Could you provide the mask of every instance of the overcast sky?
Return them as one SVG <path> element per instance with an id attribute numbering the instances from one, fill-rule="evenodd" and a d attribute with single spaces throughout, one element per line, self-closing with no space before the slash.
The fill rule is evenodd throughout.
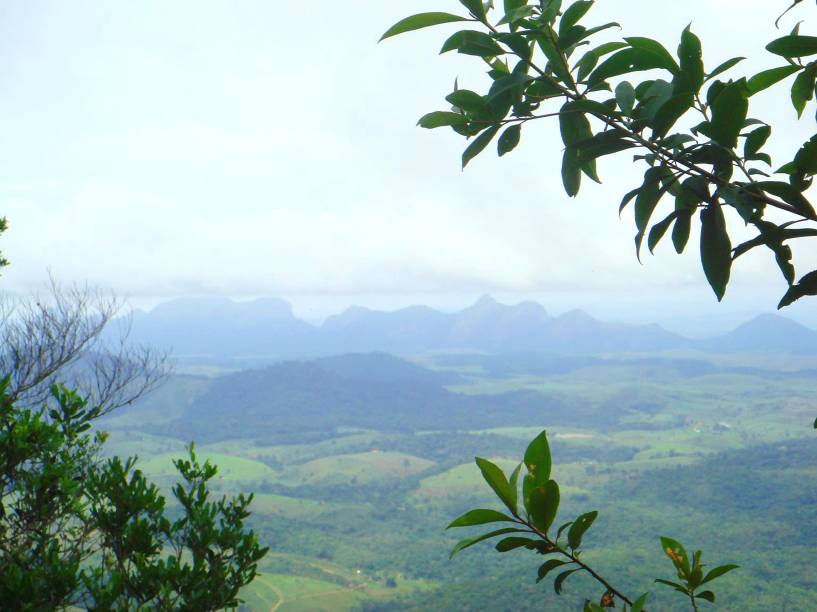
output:
<path id="1" fill-rule="evenodd" d="M 694 246 L 681 258 L 666 244 L 640 266 L 634 257 L 632 215 L 617 219 L 619 196 L 637 184 L 641 174 L 626 156 L 599 164 L 604 186 L 588 186 L 575 201 L 564 196 L 559 177 L 560 143 L 555 123 L 526 129 L 520 149 L 500 160 L 487 151 L 463 173 L 458 168 L 463 141 L 449 131 L 424 131 L 413 125 L 420 114 L 444 107 L 456 75 L 462 86 L 479 88 L 485 79 L 474 59 L 436 53 L 450 29 L 440 28 L 375 44 L 381 33 L 401 16 L 425 10 L 461 11 L 457 0 L 233 1 L 48 2 L 35 0 L 0 4 L 0 101 L 0 198 L 11 227 L 0 245 L 12 264 L 1 280 L 6 290 L 27 291 L 41 283 L 49 268 L 58 279 L 107 285 L 141 305 L 178 295 L 219 294 L 242 298 L 273 294 L 291 299 L 300 313 L 316 318 L 354 302 L 388 308 L 419 301 L 452 309 L 488 292 L 506 299 L 534 298 L 556 312 L 577 305 L 606 318 L 709 321 L 773 310 L 784 286 L 769 256 L 747 257 L 735 271 L 725 305 L 717 306 L 703 277 Z M 777 34 L 772 23 L 787 2 L 752 0 L 696 0 L 692 1 L 600 0 L 589 16 L 590 22 L 621 21 L 624 35 L 651 35 L 674 50 L 681 30 L 690 22 L 703 40 L 708 68 L 734 55 L 748 55 L 742 74 L 778 64 L 762 47 Z M 758 98 L 753 114 L 782 125 L 771 145 L 783 155 L 814 131 L 813 105 L 799 125 L 790 106 L 773 104 L 774 95 Z M 800 273 L 817 267 L 817 249 L 796 248 Z M 787 313 L 816 324 L 814 300 Z M 795 18 L 817 18 L 811 4 L 784 24 L 789 29 Z"/>

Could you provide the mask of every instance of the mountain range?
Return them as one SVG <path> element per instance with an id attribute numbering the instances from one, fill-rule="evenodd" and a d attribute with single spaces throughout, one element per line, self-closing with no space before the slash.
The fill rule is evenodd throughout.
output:
<path id="1" fill-rule="evenodd" d="M 442 312 L 426 306 L 413 306 L 393 311 L 379 311 L 355 306 L 315 326 L 296 317 L 289 302 L 275 298 L 266 298 L 248 302 L 236 302 L 226 298 L 184 298 L 161 303 L 150 312 L 135 312 L 131 339 L 137 342 L 171 350 L 180 359 L 209 361 L 218 359 L 247 361 L 301 358 L 378 351 L 401 355 L 417 354 L 430 351 L 472 351 L 490 353 L 513 353 L 528 352 L 578 355 L 644 352 L 672 349 L 695 349 L 718 352 L 752 351 L 763 352 L 817 353 L 817 332 L 789 319 L 775 315 L 761 315 L 726 334 L 704 340 L 693 340 L 671 332 L 655 324 L 637 325 L 603 322 L 578 309 L 553 317 L 539 304 L 531 301 L 506 306 L 486 295 L 470 306 L 457 312 Z"/>

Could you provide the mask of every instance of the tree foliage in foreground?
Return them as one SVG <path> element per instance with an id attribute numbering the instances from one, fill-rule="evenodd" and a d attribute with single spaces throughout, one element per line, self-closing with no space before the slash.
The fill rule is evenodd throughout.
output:
<path id="1" fill-rule="evenodd" d="M 775 65 L 757 74 L 738 76 L 737 69 L 743 57 L 733 57 L 714 66 L 705 64 L 701 40 L 687 27 L 674 54 L 658 41 L 638 35 L 598 42 L 600 37 L 621 26 L 617 23 L 584 25 L 594 0 L 579 0 L 570 4 L 557 0 L 505 0 L 501 3 L 461 0 L 467 15 L 436 12 L 413 15 L 395 24 L 381 38 L 435 25 L 455 23 L 467 25 L 446 39 L 440 51 L 470 55 L 486 66 L 490 84 L 486 92 L 456 87 L 446 98 L 452 108 L 427 114 L 418 121 L 425 128 L 449 127 L 470 141 L 462 156 L 463 167 L 495 141 L 499 156 L 509 154 L 520 142 L 523 126 L 534 120 L 558 119 L 563 147 L 561 177 L 567 195 L 577 196 L 584 177 L 600 183 L 596 160 L 627 151 L 646 167 L 642 179 L 622 200 L 619 209 L 634 208 L 636 254 L 640 258 L 644 245 L 652 252 L 667 234 L 679 254 L 687 248 L 693 223 L 700 223 L 700 257 L 705 276 L 720 301 L 724 296 L 735 260 L 761 246 L 772 254 L 788 287 L 779 303 L 780 309 L 807 295 L 817 295 L 817 269 L 797 279 L 791 243 L 800 239 L 817 237 L 817 213 L 806 194 L 817 171 L 817 133 L 813 133 L 783 161 L 775 164 L 764 148 L 772 133 L 772 125 L 750 113 L 751 98 L 769 89 L 801 116 L 814 96 L 817 74 L 817 37 L 799 34 L 799 22 L 789 34 L 771 41 L 766 47 Z M 730 217 L 750 228 L 753 238 L 734 245 Z"/>
<path id="2" fill-rule="evenodd" d="M 560 502 L 560 487 L 551 476 L 552 459 L 546 433 L 542 431 L 528 446 L 523 460 L 508 477 L 498 466 L 486 459 L 477 457 L 476 462 L 485 480 L 505 507 L 503 512 L 492 509 L 473 509 L 454 520 L 447 528 L 472 527 L 498 523 L 505 526 L 459 541 L 450 553 L 452 557 L 461 551 L 483 541 L 501 537 L 495 544 L 496 551 L 503 553 L 524 548 L 540 555 L 545 559 L 538 568 L 537 582 L 555 574 L 553 585 L 556 593 L 560 594 L 568 578 L 575 573 L 587 573 L 599 584 L 601 593 L 598 602 L 586 600 L 584 612 L 600 612 L 619 603 L 625 611 L 644 612 L 649 592 L 632 599 L 615 587 L 582 559 L 584 537 L 598 516 L 598 511 L 587 512 L 555 528 Z M 660 537 L 662 549 L 671 562 L 675 574 L 672 580 L 657 577 L 656 582 L 668 586 L 688 599 L 693 609 L 697 611 L 700 600 L 714 603 L 717 597 L 710 587 L 713 581 L 738 567 L 731 563 L 706 570 L 700 549 L 690 556 L 681 543 L 671 538 Z M 523 466 L 526 472 L 520 481 Z"/>
<path id="3" fill-rule="evenodd" d="M 54 385 L 52 402 L 36 409 L 18 407 L 8 395 L 9 378 L 0 385 L 0 594 L 4 609 L 47 610 L 76 606 L 95 610 L 211 610 L 237 606 L 239 589 L 254 579 L 258 562 L 266 552 L 245 524 L 252 495 L 212 500 L 207 486 L 218 470 L 208 462 L 199 462 L 191 445 L 189 459 L 174 461 L 182 480 L 172 488 L 177 507 L 170 507 L 162 494 L 135 466 L 137 458 L 100 460 L 99 451 L 107 435 L 90 430 L 104 408 L 90 406 L 76 393 Z"/>
<path id="4" fill-rule="evenodd" d="M 584 177 L 600 183 L 596 162 L 602 157 L 628 152 L 644 166 L 643 178 L 620 200 L 620 214 L 630 205 L 634 212 L 636 256 L 640 259 L 644 244 L 652 252 L 668 234 L 678 254 L 686 250 L 694 223 L 700 224 L 700 258 L 705 275 L 719 302 L 724 297 L 735 260 L 761 246 L 772 254 L 788 287 L 777 306 L 782 308 L 805 296 L 817 295 L 817 269 L 797 278 L 791 242 L 817 236 L 817 212 L 806 194 L 817 171 L 817 134 L 811 124 L 809 137 L 777 165 L 764 148 L 772 134 L 772 125 L 750 113 L 751 98 L 767 90 L 785 98 L 800 119 L 815 94 L 817 80 L 817 37 L 800 34 L 800 24 L 765 46 L 776 65 L 756 74 L 739 76 L 736 69 L 744 57 L 735 57 L 707 68 L 701 40 L 687 26 L 674 54 L 652 37 L 635 36 L 599 41 L 619 24 L 584 25 L 594 0 L 504 0 L 500 9 L 481 0 L 459 0 L 467 15 L 433 11 L 405 18 L 387 30 L 380 40 L 429 26 L 466 22 L 468 26 L 445 39 L 440 53 L 454 52 L 473 57 L 486 66 L 490 84 L 485 92 L 458 87 L 446 97 L 450 110 L 430 112 L 418 121 L 423 128 L 449 127 L 470 141 L 462 155 L 463 167 L 495 141 L 499 157 L 512 152 L 520 143 L 523 126 L 532 120 L 559 120 L 562 150 L 561 178 L 567 196 L 577 196 Z M 508 511 L 474 509 L 452 522 L 450 528 L 502 523 L 507 526 L 459 542 L 451 555 L 484 540 L 502 536 L 495 546 L 499 552 L 525 548 L 547 557 L 538 570 L 539 581 L 555 571 L 554 588 L 558 594 L 572 573 L 588 572 L 604 590 L 598 602 L 587 600 L 585 611 L 614 607 L 618 602 L 633 612 L 644 609 L 647 594 L 631 600 L 581 559 L 582 538 L 598 514 L 589 512 L 553 530 L 559 506 L 559 486 L 550 476 L 550 452 L 544 432 L 528 447 L 524 460 L 509 477 L 488 460 L 476 458 L 483 476 Z M 678 541 L 664 537 L 660 542 L 677 575 L 671 580 L 660 578 L 656 581 L 686 596 L 695 611 L 700 601 L 716 601 L 710 583 L 738 566 L 725 564 L 705 571 L 700 550 L 690 555 Z M 735 244 L 734 222 L 742 222 L 753 237 Z M 519 479 L 523 464 L 527 471 L 521 483 L 522 503 L 519 507 Z M 786 13 L 803 2 L 794 0 Z"/>

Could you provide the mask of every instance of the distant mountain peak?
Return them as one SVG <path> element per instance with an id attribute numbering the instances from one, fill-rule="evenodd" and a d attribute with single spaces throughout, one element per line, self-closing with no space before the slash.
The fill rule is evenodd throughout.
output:
<path id="1" fill-rule="evenodd" d="M 770 350 L 799 353 L 817 353 L 817 332 L 793 320 L 776 314 L 766 313 L 757 316 L 728 333 L 708 340 L 706 344 L 714 349 L 730 351 L 766 351 Z"/>
<path id="2" fill-rule="evenodd" d="M 759 326 L 768 327 L 773 327 L 791 329 L 803 329 L 811 331 L 809 328 L 789 318 L 773 313 L 764 313 L 756 316 L 738 327 L 737 329 L 746 328 L 751 328 Z"/>
<path id="3" fill-rule="evenodd" d="M 572 309 L 558 316 L 557 319 L 564 322 L 573 322 L 577 323 L 581 322 L 594 323 L 598 323 L 598 321 L 585 311 L 580 309 Z"/>
<path id="4" fill-rule="evenodd" d="M 501 305 L 493 297 L 488 294 L 483 294 L 470 308 L 478 308 L 495 307 Z"/>

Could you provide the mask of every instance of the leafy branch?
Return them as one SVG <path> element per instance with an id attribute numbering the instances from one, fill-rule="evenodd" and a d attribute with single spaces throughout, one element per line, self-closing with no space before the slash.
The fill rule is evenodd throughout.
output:
<path id="1" fill-rule="evenodd" d="M 794 76 L 788 97 L 799 118 L 814 95 L 817 73 L 817 61 L 802 60 L 817 55 L 817 37 L 800 35 L 798 24 L 790 34 L 769 42 L 766 50 L 786 63 L 750 76 L 725 81 L 717 78 L 736 67 L 744 57 L 731 58 L 707 72 L 700 39 L 687 26 L 674 57 L 659 41 L 635 35 L 589 47 L 597 35 L 621 25 L 612 22 L 589 28 L 580 24 L 594 4 L 593 0 L 579 0 L 563 9 L 561 0 L 504 0 L 501 18 L 493 20 L 494 5 L 477 0 L 459 0 L 469 14 L 423 13 L 399 21 L 381 39 L 443 23 L 467 22 L 481 29 L 458 30 L 443 43 L 441 54 L 454 51 L 480 59 L 487 67 L 491 84 L 486 94 L 458 88 L 446 97 L 452 109 L 425 114 L 418 123 L 425 128 L 449 127 L 471 141 L 462 155 L 463 168 L 497 138 L 497 152 L 502 157 L 520 145 L 522 126 L 533 120 L 558 117 L 563 147 L 561 174 L 565 192 L 572 198 L 579 193 L 583 176 L 600 183 L 596 165 L 599 158 L 633 149 L 636 160 L 647 164 L 642 183 L 623 197 L 620 212 L 634 201 L 636 254 L 639 258 L 645 237 L 652 253 L 670 229 L 675 250 L 681 254 L 687 246 L 695 213 L 699 213 L 701 232 L 700 255 L 705 275 L 719 301 L 724 297 L 735 259 L 760 245 L 770 250 L 788 287 L 778 306 L 784 307 L 807 295 L 817 295 L 817 269 L 797 280 L 790 241 L 817 236 L 817 229 L 791 226 L 817 223 L 817 212 L 805 194 L 817 172 L 817 133 L 807 140 L 787 162 L 773 171 L 772 158 L 762 150 L 773 132 L 770 124 L 749 116 L 750 98 Z M 755 237 L 733 247 L 727 211 L 757 233 Z M 662 221 L 652 221 L 665 197 L 675 202 Z M 791 218 L 779 224 L 765 217 L 767 208 L 783 212 Z M 649 78 L 633 84 L 624 76 L 656 72 L 668 78 Z M 684 130 L 672 131 L 683 118 L 691 126 Z M 691 113 L 703 121 L 690 120 Z"/>
<path id="2" fill-rule="evenodd" d="M 586 600 L 584 611 L 594 612 L 615 606 L 618 600 L 626 612 L 644 612 L 649 593 L 644 593 L 635 600 L 631 599 L 582 559 L 583 538 L 598 517 L 598 511 L 587 512 L 553 530 L 560 503 L 559 485 L 551 476 L 552 459 L 546 432 L 542 431 L 528 446 L 523 460 L 508 477 L 497 465 L 486 459 L 477 457 L 475 461 L 485 480 L 508 511 L 507 513 L 491 509 L 478 509 L 470 510 L 453 521 L 447 528 L 473 527 L 497 523 L 508 523 L 512 525 L 461 540 L 452 549 L 450 557 L 483 541 L 503 536 L 495 545 L 496 550 L 503 553 L 519 549 L 527 549 L 546 557 L 537 572 L 537 583 L 554 571 L 560 570 L 554 581 L 554 591 L 560 595 L 567 579 L 575 573 L 586 572 L 604 589 L 598 604 Z M 669 586 L 688 597 L 696 612 L 698 599 L 714 602 L 716 597 L 711 590 L 698 591 L 699 587 L 711 582 L 738 567 L 732 564 L 715 567 L 704 576 L 701 551 L 696 551 L 691 560 L 680 543 L 670 538 L 661 537 L 662 548 L 673 563 L 679 582 L 657 578 L 656 582 Z M 527 470 L 521 481 L 522 508 L 519 507 L 519 480 L 523 465 Z"/>

